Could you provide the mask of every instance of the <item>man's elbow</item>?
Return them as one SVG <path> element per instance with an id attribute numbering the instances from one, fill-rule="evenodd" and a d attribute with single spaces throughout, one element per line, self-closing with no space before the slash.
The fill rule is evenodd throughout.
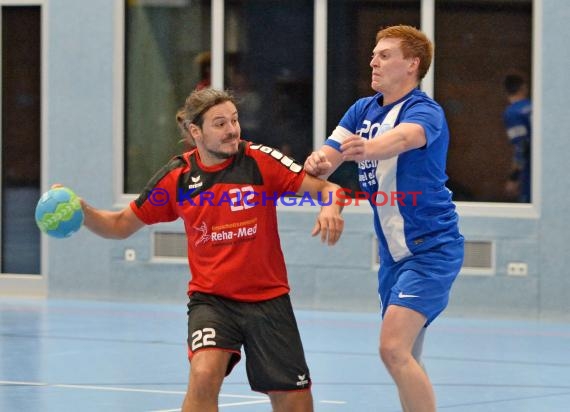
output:
<path id="1" fill-rule="evenodd" d="M 427 141 L 424 134 L 413 134 L 411 135 L 404 135 L 401 143 L 402 145 L 402 152 L 404 152 L 415 149 L 421 148 L 427 145 Z"/>
<path id="2" fill-rule="evenodd" d="M 132 234 L 134 232 L 128 232 L 124 231 L 124 232 L 115 233 L 113 239 L 118 240 L 123 240 L 129 238 Z"/>
<path id="3" fill-rule="evenodd" d="M 399 126 L 395 128 L 399 133 L 399 140 L 401 153 L 407 151 L 414 149 L 421 148 L 427 145 L 427 141 L 425 132 L 424 128 L 420 124 L 412 123 L 404 123 Z"/>
<path id="4" fill-rule="evenodd" d="M 115 233 L 116 237 L 114 238 L 121 240 L 126 239 L 130 237 L 142 227 L 142 225 L 136 225 L 131 224 L 120 227 Z"/>

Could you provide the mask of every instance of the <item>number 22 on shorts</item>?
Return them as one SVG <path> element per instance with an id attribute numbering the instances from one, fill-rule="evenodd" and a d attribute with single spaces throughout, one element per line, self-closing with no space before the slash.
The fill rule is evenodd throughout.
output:
<path id="1" fill-rule="evenodd" d="M 204 346 L 216 346 L 216 343 L 214 339 L 216 335 L 216 332 L 214 328 L 203 328 L 192 333 L 192 337 L 191 350 L 194 351 Z"/>

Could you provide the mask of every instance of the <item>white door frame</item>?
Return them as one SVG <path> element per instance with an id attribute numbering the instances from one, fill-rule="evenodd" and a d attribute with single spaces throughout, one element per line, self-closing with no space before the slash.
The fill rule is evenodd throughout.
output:
<path id="1" fill-rule="evenodd" d="M 41 176 L 40 187 L 41 191 L 45 190 L 47 186 L 47 163 L 48 159 L 47 152 L 48 143 L 47 134 L 47 61 L 48 51 L 47 32 L 47 6 L 48 0 L 0 0 L 0 7 L 7 6 L 41 6 L 41 72 L 40 76 L 41 80 L 41 138 Z M 40 274 L 18 274 L 0 273 L 0 297 L 10 296 L 45 297 L 47 294 L 47 242 L 45 238 L 46 235 L 42 235 L 40 242 Z M 0 21 L 0 31 L 1 29 L 1 19 Z"/>

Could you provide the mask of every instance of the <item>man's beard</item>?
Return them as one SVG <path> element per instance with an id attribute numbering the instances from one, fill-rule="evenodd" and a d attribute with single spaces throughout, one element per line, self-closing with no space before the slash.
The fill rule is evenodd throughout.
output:
<path id="1" fill-rule="evenodd" d="M 228 159 L 232 157 L 238 153 L 238 149 L 236 148 L 235 152 L 229 153 L 223 152 L 215 150 L 205 149 L 208 151 L 209 155 L 217 159 L 224 160 Z M 234 139 L 237 137 L 232 135 L 228 139 Z"/>
<path id="2" fill-rule="evenodd" d="M 213 157 L 217 159 L 224 160 L 230 158 L 236 154 L 237 154 L 237 150 L 236 149 L 235 153 L 227 153 L 215 151 L 212 151 L 208 150 L 208 153 Z"/>

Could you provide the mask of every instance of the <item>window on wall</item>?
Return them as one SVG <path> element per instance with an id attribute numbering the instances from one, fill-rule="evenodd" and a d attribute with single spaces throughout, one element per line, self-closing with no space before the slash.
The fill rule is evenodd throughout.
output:
<path id="1" fill-rule="evenodd" d="M 331 133 L 344 113 L 357 98 L 371 95 L 369 62 L 376 32 L 383 27 L 396 24 L 409 24 L 420 28 L 421 14 L 434 16 L 434 33 L 428 33 L 435 44 L 433 91 L 428 89 L 445 110 L 451 133 L 447 170 L 450 179 L 448 183 L 456 201 L 491 202 L 510 202 L 516 200 L 506 190 L 515 152 L 503 124 L 503 113 L 508 103 L 503 86 L 504 75 L 513 72 L 522 73 L 527 80 L 531 80 L 532 0 L 434 0 L 435 10 L 421 10 L 428 5 L 420 0 L 329 0 L 327 4 L 327 79 L 326 132 Z M 314 0 L 224 0 L 224 36 L 224 85 L 238 96 L 243 138 L 276 147 L 302 162 L 313 149 L 313 74 Z M 183 151 L 174 115 L 192 89 L 209 85 L 211 40 L 211 0 L 142 0 L 137 2 L 125 1 L 126 30 L 125 169 L 124 189 L 126 193 L 139 193 L 150 176 L 173 155 Z M 354 188 L 357 183 L 355 163 L 346 163 L 330 179 L 346 187 Z"/>
<path id="2" fill-rule="evenodd" d="M 483 1 L 437 0 L 435 14 L 435 97 L 445 110 L 451 133 L 448 163 L 449 186 L 454 193 L 455 200 L 485 202 L 511 202 L 519 200 L 507 188 L 507 182 L 511 173 L 515 147 L 508 138 L 503 120 L 503 113 L 508 104 L 506 93 L 503 85 L 506 74 L 517 73 L 529 81 L 531 76 L 532 16 L 532 0 L 508 1 Z"/>
<path id="3" fill-rule="evenodd" d="M 0 273 L 21 274 L 40 274 L 40 233 L 34 221 L 34 208 L 40 193 L 41 169 L 41 70 L 42 66 L 41 51 L 41 6 L 1 6 L 0 10 L 1 20 L 1 99 L 0 144 L 2 148 L 0 164 Z"/>
<path id="4" fill-rule="evenodd" d="M 238 99 L 243 138 L 272 146 L 302 161 L 312 151 L 313 85 L 313 0 L 230 0 L 225 2 L 224 86 L 233 91 Z M 125 2 L 126 31 L 125 166 L 124 192 L 137 193 L 143 188 L 149 177 L 173 155 L 186 149 L 178 143 L 179 137 L 175 121 L 175 113 L 191 90 L 210 86 L 211 38 L 211 1 L 159 0 L 154 1 Z"/>
<path id="5" fill-rule="evenodd" d="M 376 33 L 383 27 L 399 24 L 406 24 L 419 27 L 420 23 L 420 0 L 395 1 L 381 0 L 340 0 L 329 1 L 327 29 L 329 53 L 327 63 L 327 134 L 332 132 L 348 108 L 359 98 L 376 94 L 371 88 L 371 78 L 370 57 L 375 44 Z M 358 179 L 356 163 L 352 162 L 346 162 L 331 176 L 331 180 L 344 187 L 358 190 Z"/>
<path id="6" fill-rule="evenodd" d="M 234 91 L 239 100 L 239 114 L 243 138 L 275 147 L 302 162 L 312 150 L 313 96 L 313 0 L 230 0 L 226 2 L 225 20 L 225 82 L 227 87 Z"/>
<path id="7" fill-rule="evenodd" d="M 211 0 L 167 0 L 161 1 L 125 1 L 125 86 L 125 141 L 124 162 L 125 168 L 124 191 L 128 193 L 139 193 L 150 177 L 174 155 L 185 150 L 181 142 L 175 119 L 176 110 L 182 106 L 187 95 L 196 87 L 205 85 L 209 79 L 209 53 L 211 46 Z"/>

